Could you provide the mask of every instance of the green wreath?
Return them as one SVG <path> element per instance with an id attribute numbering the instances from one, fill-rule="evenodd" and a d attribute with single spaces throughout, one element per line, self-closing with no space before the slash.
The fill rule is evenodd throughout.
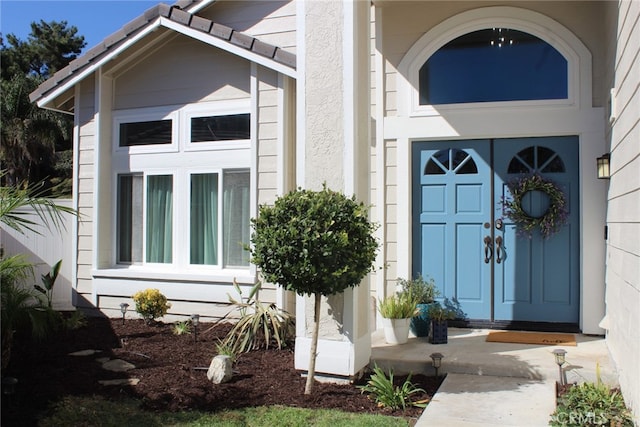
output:
<path id="1" fill-rule="evenodd" d="M 559 231 L 564 225 L 568 223 L 569 215 L 565 196 L 563 191 L 554 182 L 534 173 L 535 174 L 523 175 L 507 183 L 510 192 L 512 197 L 509 199 L 503 198 L 502 202 L 504 215 L 516 224 L 518 228 L 518 234 L 531 238 L 534 229 L 539 228 L 540 233 L 544 238 L 548 238 Z M 534 217 L 528 214 L 522 207 L 522 199 L 526 193 L 537 190 L 543 192 L 549 197 L 549 206 L 545 213 L 538 217 Z"/>

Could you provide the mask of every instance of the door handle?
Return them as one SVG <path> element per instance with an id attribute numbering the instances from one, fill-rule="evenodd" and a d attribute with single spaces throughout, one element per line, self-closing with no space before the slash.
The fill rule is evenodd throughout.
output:
<path id="1" fill-rule="evenodd" d="M 497 236 L 495 240 L 496 246 L 496 263 L 500 264 L 502 260 L 501 253 L 501 249 L 503 241 L 503 239 L 501 236 Z"/>
<path id="2" fill-rule="evenodd" d="M 484 262 L 488 264 L 493 256 L 493 248 L 491 243 L 491 237 L 489 236 L 485 236 L 484 241 L 484 253 L 485 257 Z"/>

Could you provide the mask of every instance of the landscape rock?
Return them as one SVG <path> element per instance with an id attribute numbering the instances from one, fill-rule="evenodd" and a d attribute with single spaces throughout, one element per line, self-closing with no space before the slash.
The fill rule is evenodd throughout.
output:
<path id="1" fill-rule="evenodd" d="M 110 371 L 119 372 L 124 372 L 135 368 L 135 365 L 120 359 L 114 359 L 106 362 L 102 364 L 102 368 Z"/>
<path id="2" fill-rule="evenodd" d="M 101 352 L 101 350 L 87 349 L 88 350 L 83 350 L 74 352 L 67 354 L 70 356 L 88 356 L 96 354 Z"/>
<path id="3" fill-rule="evenodd" d="M 103 380 L 98 381 L 101 385 L 110 386 L 125 385 L 129 385 L 133 386 L 137 385 L 140 381 L 140 379 L 136 378 L 127 378 L 123 379 Z"/>
<path id="4" fill-rule="evenodd" d="M 213 358 L 207 372 L 207 378 L 215 384 L 219 384 L 227 382 L 231 380 L 232 376 L 232 360 L 229 356 L 223 355 L 218 355 Z"/>

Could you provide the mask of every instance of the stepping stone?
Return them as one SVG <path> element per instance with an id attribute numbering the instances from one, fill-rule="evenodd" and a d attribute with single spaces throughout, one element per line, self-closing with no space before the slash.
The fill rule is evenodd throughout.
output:
<path id="1" fill-rule="evenodd" d="M 126 378 L 124 379 L 102 380 L 98 381 L 101 385 L 108 386 L 129 385 L 134 386 L 138 384 L 140 380 L 141 379 L 135 378 Z"/>
<path id="2" fill-rule="evenodd" d="M 124 372 L 135 368 L 135 365 L 120 359 L 114 359 L 106 362 L 102 364 L 102 368 L 108 370 L 116 372 Z"/>
<path id="3" fill-rule="evenodd" d="M 96 361 L 101 364 L 103 364 L 109 361 L 111 359 L 108 357 L 100 357 L 102 358 L 97 358 Z"/>
<path id="4" fill-rule="evenodd" d="M 87 349 L 88 350 L 83 350 L 74 352 L 67 354 L 70 356 L 88 356 L 96 354 L 101 352 L 101 350 Z"/>

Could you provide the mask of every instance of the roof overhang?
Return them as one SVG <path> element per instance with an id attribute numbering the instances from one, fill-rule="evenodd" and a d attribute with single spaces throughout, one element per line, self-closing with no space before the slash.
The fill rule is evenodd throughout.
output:
<path id="1" fill-rule="evenodd" d="M 77 59 L 51 77 L 30 94 L 30 100 L 42 108 L 66 112 L 73 111 L 73 97 L 75 85 L 132 47 L 146 37 L 162 28 L 187 36 L 293 78 L 297 77 L 295 55 L 280 48 L 263 42 L 253 37 L 216 23 L 176 7 L 170 7 L 164 4 L 160 4 L 150 9 Z"/>

